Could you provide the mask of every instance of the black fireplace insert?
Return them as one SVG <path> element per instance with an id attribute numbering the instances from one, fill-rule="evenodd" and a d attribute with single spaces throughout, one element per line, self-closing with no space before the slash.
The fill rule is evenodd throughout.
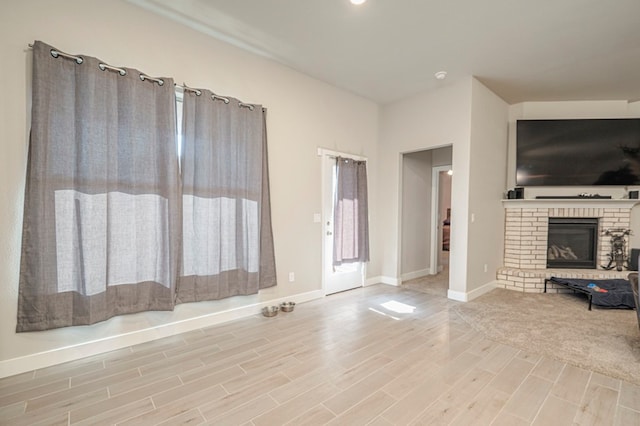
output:
<path id="1" fill-rule="evenodd" d="M 595 269 L 597 268 L 598 218 L 549 218 L 547 261 L 547 268 L 588 269 Z"/>

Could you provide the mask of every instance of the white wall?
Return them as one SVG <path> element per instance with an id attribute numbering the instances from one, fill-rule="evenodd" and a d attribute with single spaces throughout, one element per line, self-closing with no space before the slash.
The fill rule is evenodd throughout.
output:
<path id="1" fill-rule="evenodd" d="M 457 226 L 452 226 L 450 268 L 450 285 L 463 292 L 466 286 L 466 228 L 464 224 L 468 209 L 469 155 L 471 104 L 470 96 L 472 79 L 468 78 L 454 84 L 450 84 L 405 100 L 383 106 L 380 117 L 380 138 L 378 156 L 378 190 L 378 240 L 385 243 L 381 247 L 383 256 L 381 273 L 385 282 L 398 283 L 400 276 L 400 255 L 401 239 L 400 218 L 402 214 L 400 185 L 401 171 L 401 155 L 405 153 L 452 145 L 452 165 L 454 172 L 452 183 L 452 222 Z"/>
<path id="2" fill-rule="evenodd" d="M 321 225 L 313 222 L 313 214 L 321 211 L 320 158 L 315 155 L 318 146 L 369 157 L 370 205 L 377 206 L 377 171 L 378 108 L 375 104 L 260 57 L 245 52 L 122 1 L 80 0 L 24 0 L 0 3 L 0 29 L 1 81 L 5 82 L 0 100 L 0 289 L 0 376 L 111 349 L 179 331 L 186 328 L 218 321 L 208 315 L 250 306 L 251 312 L 259 312 L 255 304 L 287 298 L 311 298 L 321 293 Z M 63 51 L 95 56 L 112 65 L 134 67 L 152 76 L 169 76 L 178 81 L 267 106 L 273 224 L 279 285 L 254 296 L 238 297 L 220 301 L 179 305 L 174 312 L 153 312 L 117 317 L 97 325 L 15 334 L 23 199 L 26 168 L 31 53 L 26 45 L 39 38 Z M 374 231 L 371 244 L 372 260 L 368 268 L 370 276 L 379 275 L 381 254 Z M 370 217 L 372 231 L 377 228 L 378 217 L 372 207 Z M 287 277 L 289 271 L 295 272 L 296 281 L 289 284 Z M 196 321 L 180 322 L 202 317 Z"/>
<path id="3" fill-rule="evenodd" d="M 469 193 L 469 211 L 467 285 L 467 293 L 475 291 L 491 289 L 496 279 L 496 271 L 502 265 L 504 242 L 504 211 L 501 201 L 503 197 L 506 180 L 507 152 L 507 133 L 508 105 L 501 99 L 475 79 L 472 84 L 471 149 Z M 453 221 L 452 230 L 457 225 Z"/>
<path id="4" fill-rule="evenodd" d="M 400 263 L 399 250 L 402 235 L 398 227 L 398 218 L 403 217 L 399 177 L 400 154 L 452 144 L 452 177 L 450 267 L 449 297 L 458 300 L 468 300 L 492 288 L 496 271 L 502 260 L 503 210 L 500 202 L 504 189 L 507 158 L 507 127 L 508 109 L 506 103 L 472 77 L 454 84 L 385 106 L 381 112 L 379 163 L 379 176 L 386 177 L 379 182 L 379 239 L 385 241 L 382 274 L 390 281 L 397 280 Z M 471 212 L 476 220 L 471 223 Z"/>
<path id="5" fill-rule="evenodd" d="M 623 100 L 615 100 L 611 101 L 575 101 L 553 102 L 526 102 L 509 106 L 509 148 L 507 180 L 507 189 L 515 186 L 516 123 L 517 119 L 561 119 L 584 118 L 617 118 L 640 117 L 640 101 L 630 102 Z M 597 193 L 601 195 L 610 195 L 614 198 L 622 198 L 626 197 L 625 187 L 610 187 L 602 186 L 578 187 L 572 186 L 570 187 L 531 187 L 525 188 L 525 198 L 534 198 L 538 195 L 576 195 L 582 193 Z M 631 212 L 631 227 L 634 232 L 629 241 L 631 247 L 640 249 L 640 205 L 636 205 Z M 629 190 L 639 190 L 640 186 L 628 186 Z"/>
<path id="6" fill-rule="evenodd" d="M 402 245 L 401 273 L 403 280 L 416 278 L 427 274 L 430 267 L 431 211 L 432 175 L 432 151 L 421 151 L 403 155 L 402 168 Z"/>
<path id="7" fill-rule="evenodd" d="M 432 167 L 443 166 L 451 166 L 452 156 L 452 149 L 451 145 L 446 147 L 438 148 L 431 151 L 432 153 Z"/>

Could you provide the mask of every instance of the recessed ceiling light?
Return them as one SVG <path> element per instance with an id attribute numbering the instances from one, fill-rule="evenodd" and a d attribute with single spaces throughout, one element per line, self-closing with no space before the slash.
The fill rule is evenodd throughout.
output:
<path id="1" fill-rule="evenodd" d="M 359 5 L 363 4 L 366 0 L 350 0 L 351 3 L 355 5 Z"/>
<path id="2" fill-rule="evenodd" d="M 447 74 L 447 72 L 445 71 L 439 71 L 434 74 L 435 78 L 439 80 L 443 80 L 446 78 Z"/>

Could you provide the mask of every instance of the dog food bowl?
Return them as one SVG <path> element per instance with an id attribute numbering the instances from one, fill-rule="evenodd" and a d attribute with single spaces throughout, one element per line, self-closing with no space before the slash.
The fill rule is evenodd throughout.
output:
<path id="1" fill-rule="evenodd" d="M 262 314 L 266 317 L 272 317 L 277 315 L 279 310 L 280 309 L 276 306 L 270 306 L 262 308 Z"/>
<path id="2" fill-rule="evenodd" d="M 295 302 L 284 302 L 280 304 L 280 310 L 284 312 L 289 312 L 293 311 L 295 306 Z"/>

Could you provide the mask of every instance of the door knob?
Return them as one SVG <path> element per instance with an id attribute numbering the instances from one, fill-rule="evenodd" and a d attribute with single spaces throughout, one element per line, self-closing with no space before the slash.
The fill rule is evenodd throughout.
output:
<path id="1" fill-rule="evenodd" d="M 326 234 L 327 236 L 331 236 L 332 234 L 332 232 L 331 231 L 327 231 Z"/>

